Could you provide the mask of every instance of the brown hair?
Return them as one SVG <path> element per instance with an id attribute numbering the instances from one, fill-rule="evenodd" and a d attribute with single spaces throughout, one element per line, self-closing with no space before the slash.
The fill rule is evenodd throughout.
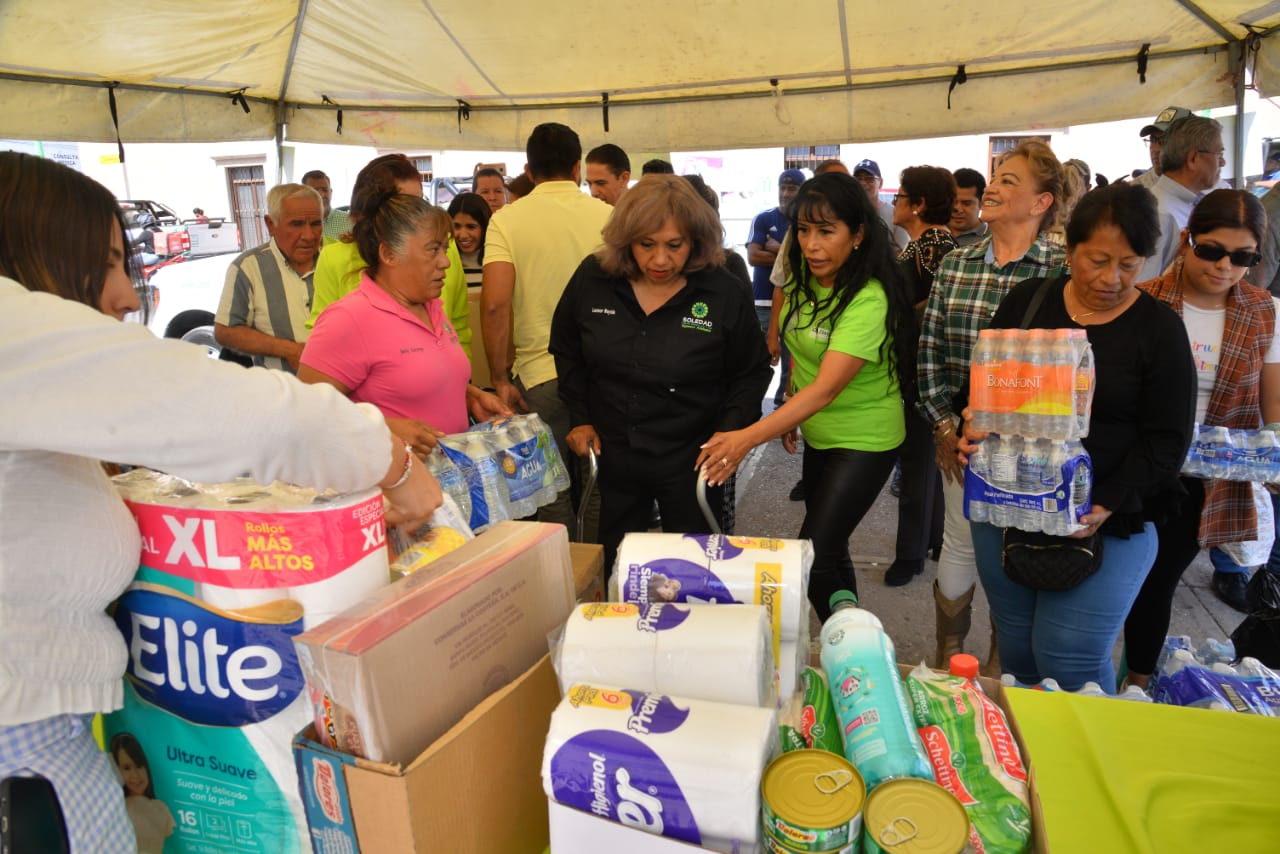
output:
<path id="1" fill-rule="evenodd" d="M 912 204 L 919 200 L 924 206 L 918 210 L 921 220 L 930 225 L 945 225 L 949 222 L 957 191 L 955 179 L 951 172 L 941 167 L 929 166 L 912 166 L 903 170 L 900 175 L 900 192 L 905 193 Z"/>
<path id="2" fill-rule="evenodd" d="M 442 209 L 432 205 L 423 198 L 397 192 L 392 190 L 366 200 L 364 216 L 353 225 L 352 236 L 362 258 L 368 266 L 368 273 L 372 278 L 380 269 L 380 245 L 386 245 L 397 255 L 403 254 L 408 239 L 424 224 L 432 226 L 437 236 L 446 247 L 451 238 L 452 224 L 449 215 Z"/>
<path id="3" fill-rule="evenodd" d="M 68 167 L 51 160 L 15 152 L 0 152 L 0 274 L 14 279 L 29 290 L 46 292 L 99 309 L 106 278 L 113 229 L 119 226 L 122 241 L 126 240 L 127 231 L 121 210 L 114 196 L 101 184 Z M 137 285 L 139 278 L 136 262 L 124 245 L 126 269 Z"/>
<path id="4" fill-rule="evenodd" d="M 421 174 L 410 160 L 403 154 L 394 153 L 376 157 L 363 167 L 358 174 L 353 186 L 349 215 L 353 223 L 370 215 L 370 208 L 381 201 L 384 196 L 397 193 L 396 183 L 403 180 L 415 180 L 421 182 Z M 354 231 L 342 239 L 350 243 L 354 239 Z"/>
<path id="5" fill-rule="evenodd" d="M 1030 172 L 1035 182 L 1037 192 L 1050 194 L 1053 200 L 1040 219 L 1040 231 L 1049 230 L 1055 226 L 1061 214 L 1064 200 L 1064 178 L 1062 165 L 1047 144 L 1037 140 L 1028 140 L 1021 143 L 1001 159 L 1001 164 L 1014 157 L 1021 157 L 1027 160 Z"/>
<path id="6" fill-rule="evenodd" d="M 659 230 L 670 216 L 689 237 L 691 250 L 682 272 L 686 274 L 720 266 L 724 263 L 723 230 L 716 212 L 685 179 L 675 175 L 647 174 L 620 198 L 602 233 L 603 244 L 595 253 L 603 269 L 609 274 L 629 279 L 639 278 L 641 273 L 630 248 L 633 242 Z"/>

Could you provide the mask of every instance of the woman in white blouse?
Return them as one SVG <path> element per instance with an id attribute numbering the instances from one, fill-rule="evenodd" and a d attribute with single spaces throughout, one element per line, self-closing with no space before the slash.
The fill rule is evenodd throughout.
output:
<path id="1" fill-rule="evenodd" d="M 401 521 L 424 519 L 441 501 L 439 488 L 372 407 L 353 405 L 329 386 L 306 386 L 284 372 L 253 370 L 209 360 L 199 348 L 157 339 L 140 324 L 117 322 L 139 307 L 118 204 L 107 189 L 70 168 L 29 155 L 0 152 L 0 395 L 6 402 L 0 425 L 0 721 L 0 778 L 42 776 L 51 781 L 62 811 L 72 852 L 137 851 L 113 761 L 97 747 L 90 729 L 91 715 L 120 708 L 128 650 L 105 608 L 132 580 L 142 548 L 138 528 L 108 479 L 99 461 L 151 466 L 191 480 L 219 481 L 247 472 L 263 484 L 277 479 L 347 491 L 381 484 Z"/>

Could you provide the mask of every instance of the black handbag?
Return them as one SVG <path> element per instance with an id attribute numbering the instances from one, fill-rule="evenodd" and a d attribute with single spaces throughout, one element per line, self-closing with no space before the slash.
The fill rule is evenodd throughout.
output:
<path id="1" fill-rule="evenodd" d="M 1028 532 L 1014 528 L 1005 528 L 1002 551 L 1002 565 L 1007 578 L 1019 584 L 1040 591 L 1059 592 L 1074 588 L 1100 568 L 1103 556 L 1103 537 L 1098 532 L 1087 538 L 1070 538 L 1038 532 Z"/>

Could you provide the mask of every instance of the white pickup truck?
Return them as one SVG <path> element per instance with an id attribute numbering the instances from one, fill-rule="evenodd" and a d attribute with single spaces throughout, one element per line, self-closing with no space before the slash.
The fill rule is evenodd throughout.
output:
<path id="1" fill-rule="evenodd" d="M 223 352 L 213 336 L 214 316 L 217 310 L 230 264 L 237 253 L 227 253 L 168 265 L 155 272 L 149 283 L 153 291 L 154 304 L 148 328 L 159 337 L 176 338 L 206 347 L 211 357 L 246 363 L 248 359 L 230 351 Z"/>

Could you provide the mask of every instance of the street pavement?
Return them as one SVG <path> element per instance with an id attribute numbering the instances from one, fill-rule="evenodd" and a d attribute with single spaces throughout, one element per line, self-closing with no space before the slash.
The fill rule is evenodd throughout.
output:
<path id="1" fill-rule="evenodd" d="M 932 657 L 935 644 L 932 582 L 936 578 L 937 564 L 927 559 L 924 572 L 903 587 L 885 587 L 882 577 L 894 559 L 897 507 L 887 482 L 877 501 L 850 538 L 850 550 L 854 561 L 861 606 L 878 615 L 895 644 L 899 662 L 917 662 Z M 788 494 L 800 476 L 800 455 L 789 456 L 776 440 L 754 450 L 738 472 L 736 528 L 737 535 L 794 538 L 799 532 L 804 513 L 803 502 L 789 501 Z M 1208 637 L 1226 639 L 1245 616 L 1218 600 L 1210 587 L 1212 568 L 1204 550 L 1184 575 L 1175 596 L 1171 617 L 1170 635 L 1188 634 L 1196 644 Z M 985 660 L 989 647 L 988 606 L 980 587 L 975 595 L 972 628 L 965 650 Z M 772 409 L 772 388 L 765 404 L 766 412 Z M 1116 642 L 1115 659 L 1119 662 L 1120 642 Z M 815 618 L 813 626 L 815 640 L 818 626 Z"/>

